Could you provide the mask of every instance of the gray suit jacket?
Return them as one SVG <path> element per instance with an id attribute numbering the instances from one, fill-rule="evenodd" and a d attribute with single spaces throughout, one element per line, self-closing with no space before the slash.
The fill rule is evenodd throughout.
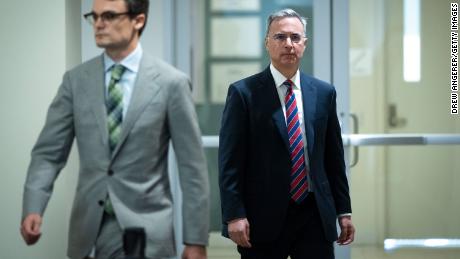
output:
<path id="1" fill-rule="evenodd" d="M 109 149 L 106 116 L 103 57 L 99 56 L 65 73 L 61 86 L 49 109 L 45 125 L 32 152 L 32 157 L 24 189 L 23 204 L 23 217 L 31 213 L 38 213 L 43 215 L 53 189 L 53 184 L 59 173 L 66 163 L 74 138 L 76 138 L 80 161 L 79 178 L 70 221 L 68 255 L 72 258 L 82 258 L 90 252 L 97 237 L 103 213 L 102 203 L 109 192 L 118 221 L 122 227 L 139 226 L 146 228 L 147 238 L 147 256 L 154 258 L 173 256 L 175 252 L 173 225 L 172 196 L 167 170 L 168 143 L 171 139 L 177 156 L 180 182 L 183 192 L 183 235 L 184 243 L 205 245 L 208 241 L 209 217 L 209 188 L 207 170 L 188 78 L 182 73 L 165 63 L 148 56 L 144 52 L 129 108 L 123 122 L 121 140 L 111 155 Z"/>

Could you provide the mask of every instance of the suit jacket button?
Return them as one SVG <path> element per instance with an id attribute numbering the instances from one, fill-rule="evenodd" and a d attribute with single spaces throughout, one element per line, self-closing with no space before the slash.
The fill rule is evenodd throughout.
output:
<path id="1" fill-rule="evenodd" d="M 109 176 L 112 176 L 114 174 L 113 170 L 109 170 L 108 173 Z"/>
<path id="2" fill-rule="evenodd" d="M 99 200 L 98 203 L 101 207 L 102 206 L 104 205 L 104 201 L 103 200 Z"/>

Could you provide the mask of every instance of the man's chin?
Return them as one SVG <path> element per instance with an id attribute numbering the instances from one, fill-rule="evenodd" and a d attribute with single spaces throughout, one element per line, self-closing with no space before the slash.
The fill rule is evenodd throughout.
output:
<path id="1" fill-rule="evenodd" d="M 102 48 L 106 48 L 108 44 L 104 42 L 98 41 L 96 41 L 96 43 L 97 47 Z"/>
<path id="2" fill-rule="evenodd" d="M 96 35 L 95 41 L 96 45 L 100 48 L 106 48 L 110 46 L 111 45 L 110 41 L 109 41 L 104 37 L 97 37 Z"/>

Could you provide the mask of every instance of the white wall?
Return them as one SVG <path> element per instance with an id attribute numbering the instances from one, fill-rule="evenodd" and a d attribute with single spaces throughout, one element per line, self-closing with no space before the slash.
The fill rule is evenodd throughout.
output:
<path id="1" fill-rule="evenodd" d="M 1 77 L 0 114 L 1 121 L 0 138 L 0 170 L 2 177 L 0 184 L 1 193 L 0 198 L 1 213 L 0 228 L 0 258 L 15 259 L 33 258 L 38 259 L 61 259 L 65 257 L 69 213 L 75 186 L 77 167 L 76 156 L 73 152 L 67 167 L 63 171 L 55 187 L 54 195 L 45 214 L 42 237 L 39 244 L 29 248 L 24 244 L 19 234 L 22 200 L 22 192 L 31 149 L 44 123 L 47 108 L 55 94 L 65 70 L 80 62 L 79 15 L 80 3 L 76 1 L 43 0 L 39 1 L 26 0 L 0 1 L 1 14 L 0 19 L 1 44 L 0 53 L 0 73 Z"/>

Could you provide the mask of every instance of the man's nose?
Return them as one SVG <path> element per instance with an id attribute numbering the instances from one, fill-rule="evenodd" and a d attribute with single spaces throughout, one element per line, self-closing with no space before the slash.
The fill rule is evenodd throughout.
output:
<path id="1" fill-rule="evenodd" d="M 290 37 L 287 37 L 285 41 L 285 46 L 291 48 L 293 45 L 293 43 Z"/>
<path id="2" fill-rule="evenodd" d="M 103 28 L 105 25 L 103 21 L 99 16 L 98 18 L 94 20 L 94 28 Z"/>

